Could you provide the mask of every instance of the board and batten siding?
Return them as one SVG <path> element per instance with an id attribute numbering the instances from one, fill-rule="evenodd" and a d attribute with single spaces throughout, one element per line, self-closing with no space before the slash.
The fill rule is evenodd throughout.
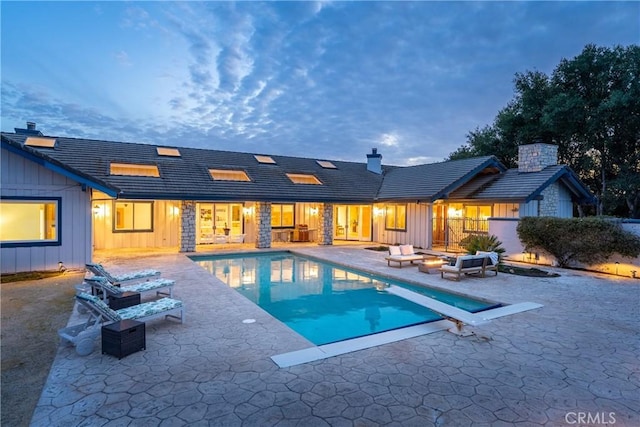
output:
<path id="1" fill-rule="evenodd" d="M 60 198 L 62 214 L 58 220 L 61 245 L 57 246 L 11 247 L 0 248 L 1 268 L 2 273 L 10 273 L 34 271 L 57 270 L 59 261 L 68 269 L 84 269 L 86 263 L 91 261 L 91 226 L 90 191 L 83 191 L 79 183 L 39 165 L 18 155 L 3 149 L 1 153 L 1 193 L 3 197 L 29 197 L 40 198 L 53 197 Z"/>
<path id="2" fill-rule="evenodd" d="M 94 190 L 91 204 L 94 218 L 94 249 L 147 248 L 170 248 L 175 247 L 177 252 L 180 241 L 180 201 L 164 200 L 153 200 L 153 232 L 140 232 L 136 231 L 118 232 L 113 232 L 113 210 L 115 201 L 104 194 Z M 127 200 L 119 198 L 118 202 L 127 202 Z M 138 200 L 129 200 L 133 202 Z"/>
<path id="3" fill-rule="evenodd" d="M 373 240 L 381 243 L 390 244 L 410 244 L 422 248 L 430 248 L 431 244 L 432 224 L 432 208 L 430 204 L 425 204 L 407 203 L 407 214 L 406 231 L 385 230 L 385 217 L 382 215 L 374 220 L 375 223 Z M 375 208 L 384 209 L 385 205 L 375 205 Z"/>

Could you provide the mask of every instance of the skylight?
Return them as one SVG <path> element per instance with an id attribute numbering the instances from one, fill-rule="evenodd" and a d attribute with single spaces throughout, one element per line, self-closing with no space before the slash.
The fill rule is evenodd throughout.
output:
<path id="1" fill-rule="evenodd" d="M 251 181 L 247 174 L 241 170 L 227 170 L 213 169 L 209 169 L 209 172 L 213 180 L 230 181 Z"/>
<path id="2" fill-rule="evenodd" d="M 254 155 L 255 159 L 260 163 L 267 164 L 276 164 L 275 160 L 272 157 L 263 155 Z"/>
<path id="3" fill-rule="evenodd" d="M 317 163 L 322 167 L 326 169 L 337 169 L 337 168 L 332 162 L 328 161 L 320 160 L 316 160 Z"/>
<path id="4" fill-rule="evenodd" d="M 28 137 L 25 142 L 24 145 L 28 146 L 44 148 L 55 148 L 56 140 L 55 138 L 33 137 Z"/>
<path id="5" fill-rule="evenodd" d="M 294 174 L 286 173 L 287 177 L 295 184 L 303 184 L 318 185 L 322 185 L 322 184 L 314 175 L 302 174 Z"/>
<path id="6" fill-rule="evenodd" d="M 157 154 L 161 156 L 176 157 L 181 157 L 180 151 L 179 150 L 175 148 L 161 147 L 157 147 Z"/>
<path id="7" fill-rule="evenodd" d="M 159 177 L 159 171 L 157 165 L 130 164 L 125 163 L 110 163 L 110 174 L 113 175 L 136 176 Z"/>

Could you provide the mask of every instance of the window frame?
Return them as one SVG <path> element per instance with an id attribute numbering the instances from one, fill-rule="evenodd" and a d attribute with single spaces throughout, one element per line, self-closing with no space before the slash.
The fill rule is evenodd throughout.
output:
<path id="1" fill-rule="evenodd" d="M 407 232 L 407 204 L 390 204 L 385 206 L 385 230 L 390 231 L 398 231 Z M 404 227 L 398 227 L 398 208 L 404 208 Z M 394 224 L 389 225 L 389 210 L 393 209 Z"/>
<path id="2" fill-rule="evenodd" d="M 17 241 L 0 241 L 0 247 L 4 248 L 27 247 L 60 246 L 62 245 L 62 197 L 38 197 L 16 196 L 0 196 L 0 203 L 4 203 L 5 201 L 28 202 L 36 204 L 42 203 L 53 202 L 57 205 L 55 209 L 56 215 L 56 240 L 39 240 Z"/>
<path id="3" fill-rule="evenodd" d="M 112 208 L 113 215 L 112 216 L 112 233 L 145 233 L 154 232 L 154 201 L 124 201 L 120 201 L 114 200 Z M 116 229 L 117 215 L 117 204 L 121 203 L 123 204 L 128 203 L 133 204 L 134 228 L 132 229 Z M 135 229 L 135 204 L 150 204 L 150 229 Z"/>
<path id="4" fill-rule="evenodd" d="M 295 224 L 296 217 L 295 204 L 289 204 L 284 203 L 280 204 L 271 204 L 271 217 L 270 222 L 272 229 L 294 228 Z M 282 225 L 283 211 L 283 207 L 288 206 L 292 207 L 292 221 L 291 225 Z M 274 226 L 273 223 L 273 217 L 274 207 L 279 207 L 280 211 L 280 225 Z"/>
<path id="5" fill-rule="evenodd" d="M 487 207 L 490 209 L 490 214 L 487 218 L 491 217 L 493 213 L 493 205 L 488 205 L 464 204 L 463 207 L 463 232 L 469 233 L 480 234 L 488 234 L 488 221 L 487 224 L 487 230 L 482 230 L 478 229 L 478 225 L 480 220 L 480 208 Z M 470 207 L 475 210 L 475 216 L 470 216 L 468 215 Z M 468 224 L 475 224 L 477 227 L 469 227 Z"/>

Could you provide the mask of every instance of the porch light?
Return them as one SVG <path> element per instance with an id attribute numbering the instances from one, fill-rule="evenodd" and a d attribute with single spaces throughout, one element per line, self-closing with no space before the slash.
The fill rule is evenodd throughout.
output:
<path id="1" fill-rule="evenodd" d="M 374 207 L 373 212 L 374 216 L 382 216 L 384 213 L 384 209 L 376 207 Z"/>
<path id="2" fill-rule="evenodd" d="M 450 218 L 461 218 L 463 217 L 463 213 L 462 209 L 456 209 L 452 207 L 449 207 L 447 211 L 447 216 Z"/>
<path id="3" fill-rule="evenodd" d="M 313 207 L 309 209 L 309 214 L 312 215 L 317 215 L 319 211 L 317 207 Z"/>
<path id="4" fill-rule="evenodd" d="M 243 214 L 246 216 L 252 216 L 254 211 L 254 208 L 252 207 L 244 207 L 243 210 Z"/>
<path id="5" fill-rule="evenodd" d="M 102 217 L 104 214 L 104 206 L 97 204 L 95 204 L 92 209 L 95 216 L 100 217 Z"/>
<path id="6" fill-rule="evenodd" d="M 177 206 L 171 206 L 170 208 L 170 212 L 171 216 L 175 217 L 179 216 L 180 212 L 180 208 Z"/>

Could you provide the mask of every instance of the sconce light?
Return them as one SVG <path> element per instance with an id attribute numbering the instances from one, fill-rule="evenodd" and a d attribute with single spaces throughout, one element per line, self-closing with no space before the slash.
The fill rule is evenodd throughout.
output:
<path id="1" fill-rule="evenodd" d="M 92 209 L 95 216 L 102 216 L 104 213 L 104 207 L 98 204 L 95 204 Z"/>
<path id="2" fill-rule="evenodd" d="M 319 211 L 317 207 L 313 207 L 309 209 L 309 214 L 312 215 L 317 215 Z"/>
<path id="3" fill-rule="evenodd" d="M 254 208 L 252 207 L 244 207 L 243 210 L 243 214 L 246 216 L 251 216 L 253 213 Z"/>
<path id="4" fill-rule="evenodd" d="M 384 213 L 384 209 L 376 207 L 374 207 L 373 212 L 374 216 L 382 216 Z"/>
<path id="5" fill-rule="evenodd" d="M 457 209 L 450 207 L 447 211 L 447 216 L 450 218 L 462 218 L 463 215 L 463 211 L 461 209 Z"/>
<path id="6" fill-rule="evenodd" d="M 170 209 L 170 214 L 175 217 L 180 215 L 180 208 L 177 206 L 172 206 Z"/>

